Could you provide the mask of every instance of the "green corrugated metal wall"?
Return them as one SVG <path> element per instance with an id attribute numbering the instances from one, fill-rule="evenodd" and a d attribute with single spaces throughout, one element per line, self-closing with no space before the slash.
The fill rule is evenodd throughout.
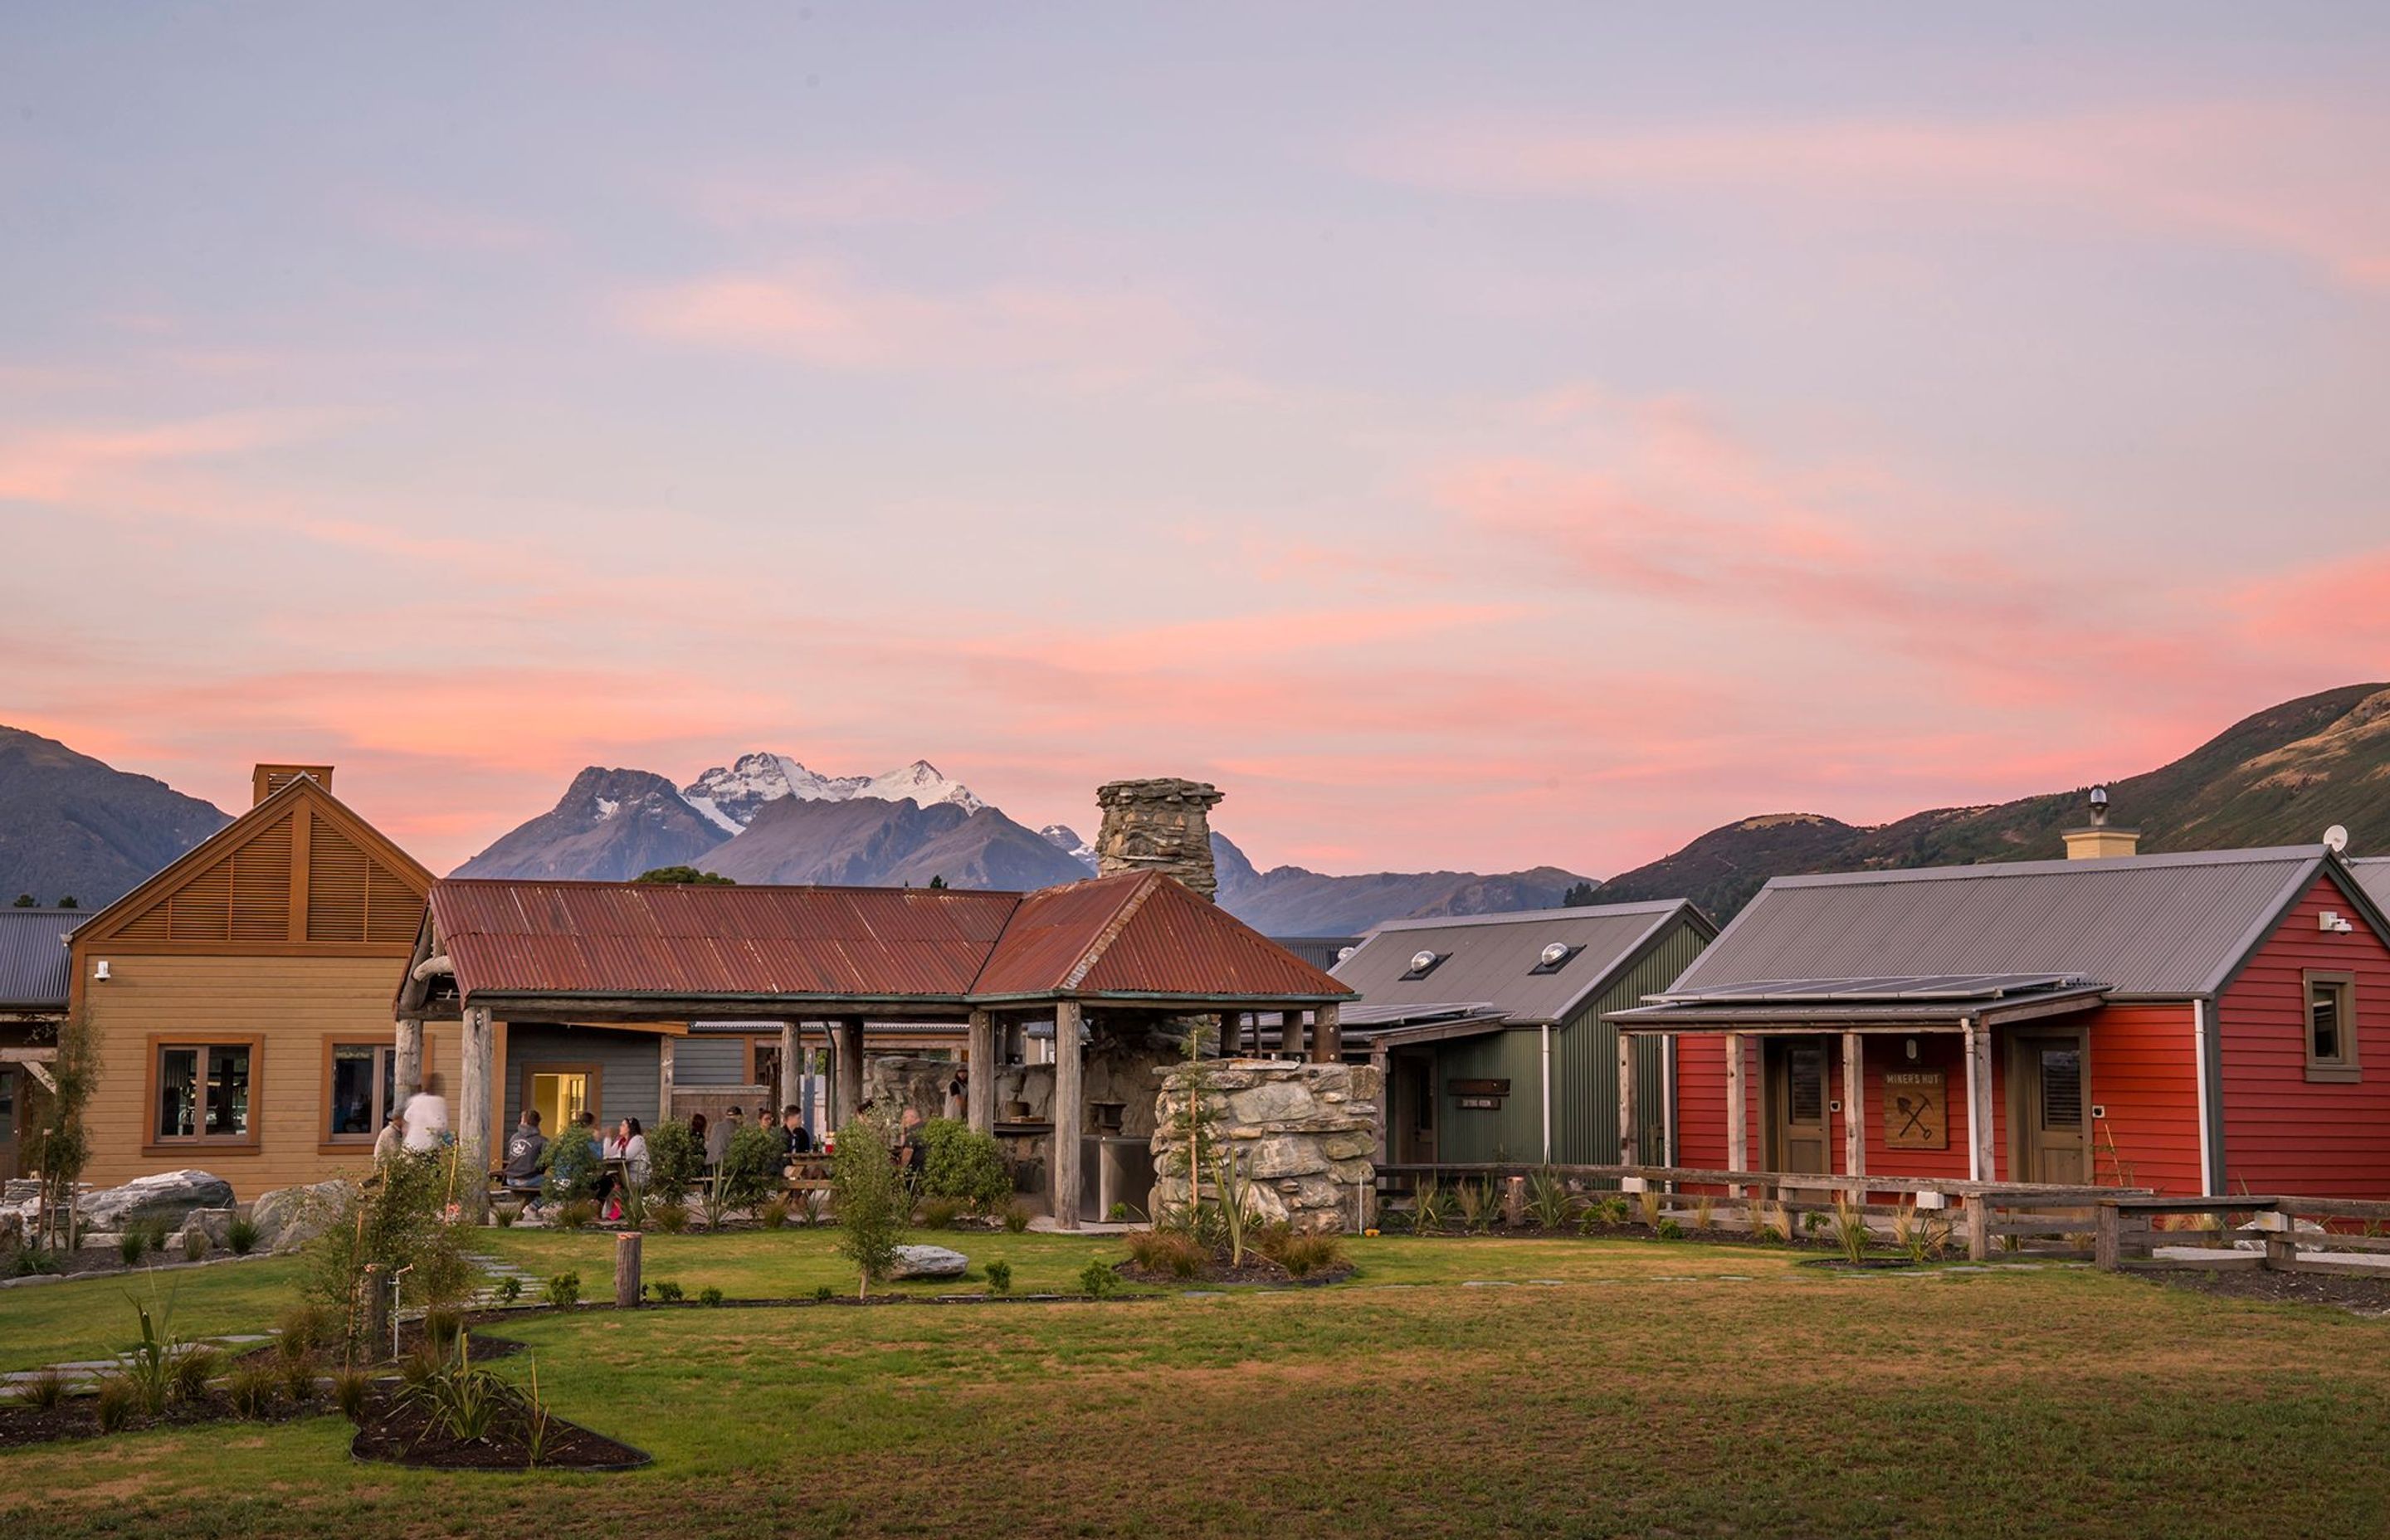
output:
<path id="1" fill-rule="evenodd" d="M 1607 992 L 1552 1033 L 1552 1161 L 1561 1164 L 1611 1164 L 1618 1160 L 1616 1033 L 1600 1018 L 1605 1011 L 1625 1009 L 1674 983 L 1707 943 L 1700 930 L 1680 920 L 1647 956 Z M 1537 1161 L 1542 1149 L 1540 1033 L 1527 1027 L 1444 1045 L 1436 1055 L 1440 1161 L 1446 1162 Z M 1639 1146 L 1643 1163 L 1663 1164 L 1664 1043 L 1649 1038 L 1637 1047 L 1637 1102 L 1646 1112 Z M 1448 1086 L 1452 1079 L 1510 1079 L 1511 1090 L 1499 1111 L 1461 1110 Z"/>

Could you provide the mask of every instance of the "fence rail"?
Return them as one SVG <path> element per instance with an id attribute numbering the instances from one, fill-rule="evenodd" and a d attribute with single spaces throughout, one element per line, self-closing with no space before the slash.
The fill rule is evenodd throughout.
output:
<path id="1" fill-rule="evenodd" d="M 2191 1198 L 2111 1198 L 2099 1202 L 2096 1217 L 2095 1262 L 2106 1269 L 2221 1269 L 2260 1267 L 2268 1270 L 2345 1273 L 2366 1264 L 2357 1260 L 2390 1251 L 2390 1201 L 2243 1193 L 2239 1196 Z M 2196 1255 L 2158 1256 L 2164 1249 L 2206 1253 Z M 2190 1228 L 2160 1228 L 2168 1220 L 2190 1223 Z M 2367 1270 L 2389 1277 L 2390 1270 Z"/>

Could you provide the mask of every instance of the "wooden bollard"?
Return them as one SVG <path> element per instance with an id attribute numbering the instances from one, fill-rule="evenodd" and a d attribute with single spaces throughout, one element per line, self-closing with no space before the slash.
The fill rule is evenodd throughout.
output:
<path id="1" fill-rule="evenodd" d="M 1526 1177 L 1520 1175 L 1513 1175 L 1505 1179 L 1502 1202 L 1505 1226 L 1513 1228 L 1523 1228 L 1526 1219 Z"/>
<path id="2" fill-rule="evenodd" d="M 388 1351 L 390 1333 L 390 1300 L 388 1285 L 380 1264 L 366 1264 L 362 1271 L 362 1344 L 366 1362 L 379 1362 Z"/>
<path id="3" fill-rule="evenodd" d="M 625 1308 L 639 1305 L 641 1298 L 641 1233 L 632 1231 L 617 1234 L 615 1252 L 614 1299 L 617 1306 Z"/>

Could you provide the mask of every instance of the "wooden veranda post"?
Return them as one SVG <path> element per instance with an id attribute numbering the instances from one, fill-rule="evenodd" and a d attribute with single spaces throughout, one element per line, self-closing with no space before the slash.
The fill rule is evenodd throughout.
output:
<path id="1" fill-rule="evenodd" d="M 800 1024 L 793 1020 L 780 1023 L 778 1084 L 774 1089 L 777 1098 L 771 1110 L 776 1115 L 784 1108 L 800 1105 L 803 1081 L 803 1051 Z"/>
<path id="2" fill-rule="evenodd" d="M 1057 1226 L 1074 1231 L 1080 1225 L 1081 1146 L 1084 1117 L 1084 1059 L 1079 1038 L 1083 1008 L 1078 1002 L 1066 1000 L 1056 1004 L 1055 1062 L 1050 1205 Z"/>
<path id="3" fill-rule="evenodd" d="M 1742 1035 L 1734 1032 L 1724 1035 L 1726 1068 L 1728 1166 L 1730 1171 L 1745 1171 L 1750 1169 L 1745 1113 L 1746 1097 Z M 1738 1184 L 1730 1191 L 1731 1196 L 1743 1196 Z"/>
<path id="4" fill-rule="evenodd" d="M 1990 1033 L 1971 1017 L 1963 1025 L 1963 1046 L 1966 1064 L 1967 1112 L 1971 1181 L 1988 1182 L 1996 1179 L 1996 1163 L 1992 1135 Z M 1970 1260 L 1982 1261 L 1989 1257 L 1991 1203 L 1978 1192 L 1968 1197 L 1968 1241 Z"/>
<path id="5" fill-rule="evenodd" d="M 839 1024 L 835 1033 L 839 1110 L 842 1123 L 857 1116 L 863 1100 L 865 1048 L 865 1023 L 859 1020 L 849 1020 Z"/>
<path id="6" fill-rule="evenodd" d="M 1303 1011 L 1298 1007 L 1290 1007 L 1281 1009 L 1281 1057 L 1302 1060 L 1305 1056 L 1305 1036 L 1303 1020 Z"/>
<path id="7" fill-rule="evenodd" d="M 1341 1061 L 1343 1054 L 1341 1024 L 1341 1006 L 1331 1003 L 1315 1007 L 1311 1043 L 1311 1059 L 1317 1063 L 1336 1063 Z"/>
<path id="8" fill-rule="evenodd" d="M 1617 1033 L 1618 1052 L 1618 1109 L 1619 1162 L 1624 1165 L 1638 1164 L 1639 1145 L 1632 1039 L 1625 1032 Z"/>
<path id="9" fill-rule="evenodd" d="M 1844 1166 L 1847 1175 L 1864 1175 L 1866 1168 L 1866 1123 L 1864 1104 L 1863 1037 L 1857 1033 L 1844 1033 L 1842 1039 L 1844 1118 Z M 1857 1205 L 1865 1203 L 1865 1187 L 1855 1184 L 1850 1192 L 1851 1201 Z"/>
<path id="10" fill-rule="evenodd" d="M 457 1144 L 456 1199 L 465 1213 L 478 1222 L 486 1213 L 494 1112 L 495 1034 L 491 1010 L 485 1007 L 467 1006 L 462 1014 L 459 1093 L 453 1131 Z"/>
<path id="11" fill-rule="evenodd" d="M 396 1024 L 393 1071 L 394 1097 L 397 1106 L 403 1108 L 406 1099 L 422 1089 L 424 1033 L 421 1018 L 400 1018 Z"/>
<path id="12" fill-rule="evenodd" d="M 984 1134 L 993 1133 L 996 1083 L 996 1032 L 993 1012 L 983 1008 L 970 1012 L 967 1041 L 968 1067 L 966 1107 L 968 1125 L 974 1131 Z"/>

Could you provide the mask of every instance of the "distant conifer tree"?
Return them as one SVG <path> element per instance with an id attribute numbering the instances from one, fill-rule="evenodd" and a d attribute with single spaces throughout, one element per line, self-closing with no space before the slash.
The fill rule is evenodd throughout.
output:
<path id="1" fill-rule="evenodd" d="M 1581 881 L 1567 889 L 1562 900 L 1563 907 L 1592 906 L 1597 901 L 1595 885 L 1589 882 Z"/>

